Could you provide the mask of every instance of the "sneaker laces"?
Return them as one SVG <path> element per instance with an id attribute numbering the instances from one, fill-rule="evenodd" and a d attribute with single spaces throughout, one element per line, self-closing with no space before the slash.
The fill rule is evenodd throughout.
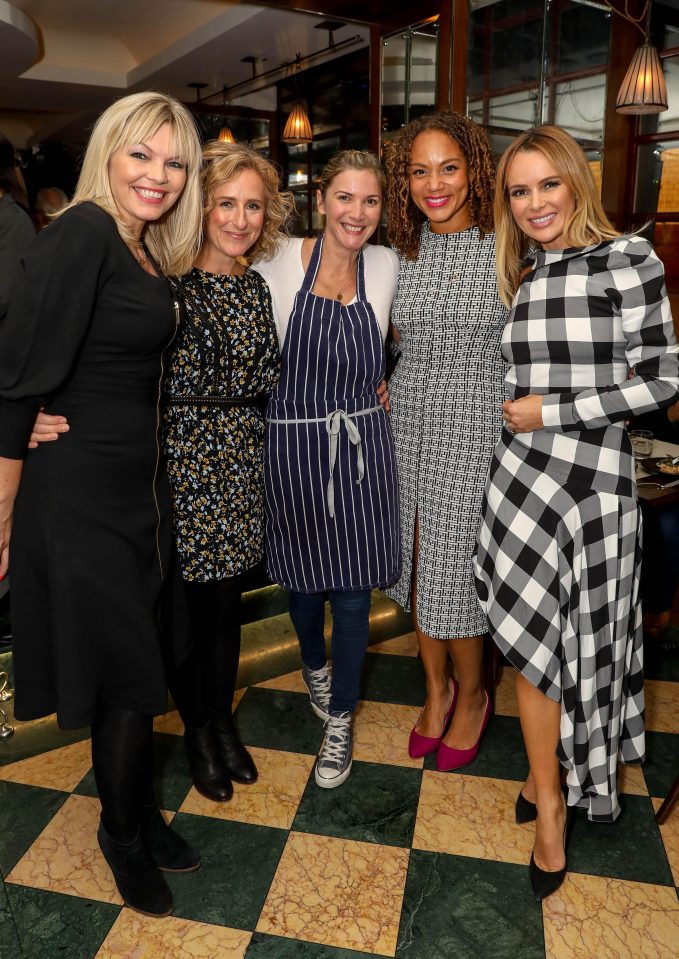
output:
<path id="1" fill-rule="evenodd" d="M 346 758 L 346 753 L 349 745 L 351 729 L 351 721 L 348 712 L 338 716 L 331 716 L 326 723 L 325 736 L 321 752 L 321 763 L 333 762 L 339 764 L 343 763 Z"/>
<path id="2" fill-rule="evenodd" d="M 331 693 L 331 678 L 330 671 L 327 666 L 317 670 L 307 669 L 307 674 L 309 678 L 313 694 L 322 701 L 324 699 L 329 700 Z"/>

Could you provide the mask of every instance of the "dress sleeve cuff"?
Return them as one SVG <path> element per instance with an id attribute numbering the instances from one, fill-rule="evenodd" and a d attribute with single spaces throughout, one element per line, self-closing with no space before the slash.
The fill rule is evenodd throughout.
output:
<path id="1" fill-rule="evenodd" d="M 0 456 L 5 458 L 23 460 L 26 455 L 28 442 L 38 409 L 33 405 L 0 399 Z"/>
<path id="2" fill-rule="evenodd" d="M 542 412 L 543 428 L 547 430 L 560 431 L 573 423 L 573 404 L 571 400 L 564 402 L 564 397 L 559 394 L 551 394 L 543 397 L 542 408 Z"/>

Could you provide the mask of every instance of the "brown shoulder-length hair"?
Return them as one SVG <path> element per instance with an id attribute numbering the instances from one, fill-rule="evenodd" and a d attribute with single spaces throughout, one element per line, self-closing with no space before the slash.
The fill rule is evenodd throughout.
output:
<path id="1" fill-rule="evenodd" d="M 203 151 L 204 165 L 202 175 L 203 205 L 205 218 L 215 206 L 215 191 L 225 183 L 231 180 L 245 170 L 252 170 L 260 176 L 264 187 L 265 204 L 263 230 L 260 237 L 247 252 L 246 257 L 249 262 L 259 257 L 270 257 L 274 255 L 281 237 L 286 235 L 286 225 L 295 210 L 292 194 L 279 192 L 279 174 L 274 166 L 253 149 L 242 143 L 227 143 L 216 140 L 205 143 Z"/>
<path id="2" fill-rule="evenodd" d="M 575 139 L 562 128 L 552 125 L 544 125 L 528 130 L 518 136 L 505 151 L 498 165 L 495 201 L 498 291 L 503 304 L 510 306 L 519 284 L 522 263 L 531 240 L 519 229 L 512 214 L 507 180 L 509 168 L 517 153 L 535 151 L 542 153 L 553 165 L 557 173 L 574 194 L 575 210 L 566 223 L 564 233 L 565 247 L 583 247 L 613 239 L 619 235 L 606 216 L 585 154 Z"/>
<path id="3" fill-rule="evenodd" d="M 386 160 L 387 178 L 387 201 L 388 237 L 394 248 L 409 260 L 416 260 L 419 250 L 421 228 L 426 219 L 425 214 L 415 206 L 410 195 L 409 184 L 410 165 L 413 142 L 418 135 L 429 130 L 441 131 L 460 145 L 468 164 L 469 194 L 468 201 L 472 223 L 484 235 L 493 230 L 493 197 L 495 173 L 490 144 L 484 130 L 468 117 L 452 112 L 443 112 L 438 114 L 417 118 L 406 125 L 389 144 Z"/>

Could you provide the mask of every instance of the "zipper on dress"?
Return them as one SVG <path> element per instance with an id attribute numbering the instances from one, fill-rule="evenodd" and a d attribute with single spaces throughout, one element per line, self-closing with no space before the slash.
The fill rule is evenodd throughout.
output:
<path id="1" fill-rule="evenodd" d="M 156 491 L 161 451 L 160 446 L 160 410 L 165 364 L 165 352 L 175 338 L 180 321 L 181 313 L 178 301 L 174 298 L 173 303 L 175 318 L 175 326 L 171 337 L 161 352 L 160 361 L 160 374 L 158 382 L 158 388 L 156 408 L 156 459 L 152 485 L 153 497 L 157 514 L 156 531 L 156 547 L 161 577 L 161 581 L 165 578 L 159 538 L 160 534 L 161 514 Z"/>

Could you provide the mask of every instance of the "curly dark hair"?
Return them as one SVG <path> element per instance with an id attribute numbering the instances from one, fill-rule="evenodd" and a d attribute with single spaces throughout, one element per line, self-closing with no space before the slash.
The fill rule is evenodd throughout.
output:
<path id="1" fill-rule="evenodd" d="M 483 128 L 467 117 L 454 112 L 443 112 L 438 114 L 417 118 L 406 125 L 388 145 L 386 160 L 388 237 L 394 248 L 409 260 L 416 260 L 419 250 L 421 228 L 427 216 L 412 202 L 409 187 L 409 168 L 413 142 L 420 133 L 429 130 L 440 130 L 459 144 L 467 160 L 469 184 L 469 206 L 472 222 L 483 235 L 493 231 L 493 204 L 495 169 L 489 141 Z"/>

